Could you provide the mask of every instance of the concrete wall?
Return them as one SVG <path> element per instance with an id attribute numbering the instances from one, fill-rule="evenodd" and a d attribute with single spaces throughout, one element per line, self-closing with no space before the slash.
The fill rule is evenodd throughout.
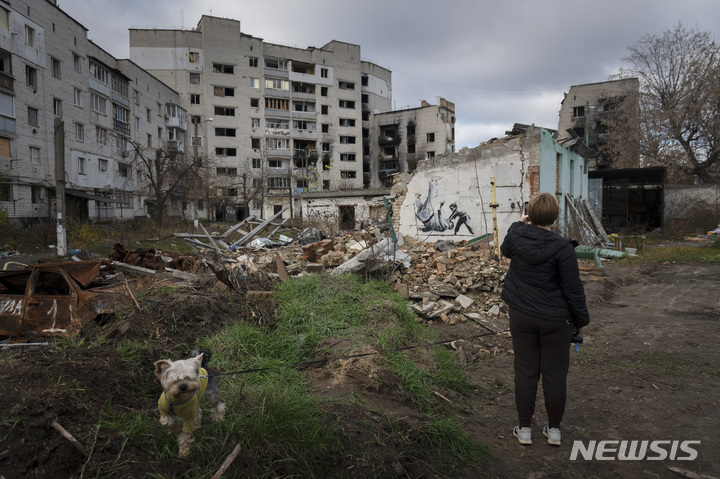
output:
<path id="1" fill-rule="evenodd" d="M 532 127 L 525 134 L 507 137 L 470 149 L 419 162 L 417 171 L 408 184 L 399 212 L 399 229 L 401 234 L 428 241 L 447 240 L 468 240 L 493 231 L 491 178 L 495 177 L 498 230 L 502 238 L 512 222 L 519 220 L 524 203 L 536 192 L 555 192 L 561 204 L 561 217 L 558 223 L 562 230 L 569 221 L 565 193 L 578 197 L 587 198 L 587 175 L 582 158 L 557 144 L 548 130 Z M 456 204 L 457 215 L 453 218 L 452 204 Z"/>
<path id="2" fill-rule="evenodd" d="M 663 221 L 664 229 L 668 231 L 681 232 L 705 233 L 716 228 L 720 225 L 720 185 L 664 185 L 664 217 Z"/>
<path id="3" fill-rule="evenodd" d="M 343 229 L 356 229 L 385 220 L 386 216 L 386 211 L 383 198 L 390 193 L 390 189 L 374 189 L 368 190 L 345 191 L 343 196 L 338 192 L 303 193 L 296 201 L 296 211 L 306 226 L 317 227 L 327 234 L 333 234 Z M 349 224 L 342 224 L 342 209 L 346 211 L 351 211 L 354 221 Z"/>

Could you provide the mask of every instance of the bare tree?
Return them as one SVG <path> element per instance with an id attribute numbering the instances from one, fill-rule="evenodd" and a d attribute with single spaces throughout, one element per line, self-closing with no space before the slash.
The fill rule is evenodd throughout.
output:
<path id="1" fill-rule="evenodd" d="M 622 60 L 629 66 L 622 68 L 618 76 L 622 78 L 635 77 L 640 78 L 640 90 L 639 147 L 644 166 L 660 165 L 667 166 L 676 181 L 697 179 L 701 181 L 717 181 L 720 156 L 720 84 L 720 44 L 707 32 L 685 28 L 682 24 L 659 35 L 647 35 L 629 49 L 630 55 Z"/>
<path id="2" fill-rule="evenodd" d="M 128 141 L 129 151 L 134 167 L 138 172 L 139 190 L 150 198 L 154 205 L 151 215 L 158 228 L 162 228 L 165 219 L 172 207 L 173 200 L 179 200 L 184 203 L 190 200 L 198 200 L 206 195 L 209 187 L 210 171 L 211 166 L 208 158 L 189 158 L 176 148 L 171 148 L 166 144 L 159 148 L 153 148 L 135 141 Z M 181 205 L 178 212 L 183 215 L 184 209 Z"/>

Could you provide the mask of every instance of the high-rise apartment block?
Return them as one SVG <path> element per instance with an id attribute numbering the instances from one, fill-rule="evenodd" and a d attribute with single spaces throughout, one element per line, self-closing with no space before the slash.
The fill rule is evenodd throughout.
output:
<path id="1" fill-rule="evenodd" d="M 147 196 L 141 173 L 136 166 L 130 145 L 136 143 L 152 148 L 174 141 L 183 149 L 186 124 L 185 111 L 178 105 L 178 93 L 129 60 L 118 60 L 87 39 L 87 29 L 59 9 L 53 0 L 14 0 L 10 3 L 0 2 L 0 207 L 11 220 L 25 224 L 57 218 L 56 189 L 61 182 L 65 190 L 65 211 L 69 218 L 99 220 L 145 216 L 152 203 L 144 201 Z"/>
<path id="2" fill-rule="evenodd" d="M 130 58 L 180 93 L 180 104 L 188 111 L 193 123 L 190 140 L 199 147 L 199 154 L 215 164 L 216 178 L 210 192 L 216 215 L 227 214 L 225 207 L 235 205 L 238 215 L 263 208 L 265 217 L 291 205 L 293 195 L 304 191 L 347 190 L 379 187 L 389 183 L 389 173 L 411 171 L 420 153 L 406 154 L 409 149 L 388 151 L 397 144 L 387 140 L 387 127 L 406 113 L 384 122 L 382 116 L 391 110 L 392 92 L 391 71 L 362 59 L 360 46 L 333 40 L 322 47 L 296 48 L 270 43 L 243 33 L 238 20 L 204 16 L 193 30 L 130 29 Z M 440 123 L 433 107 L 432 123 L 415 125 L 424 134 L 423 141 L 437 135 L 439 148 L 426 149 L 429 155 L 454 150 L 454 110 Z"/>
<path id="3" fill-rule="evenodd" d="M 241 32 L 239 21 L 204 15 L 192 30 L 130 29 L 130 59 L 117 59 L 88 39 L 88 30 L 58 7 L 55 0 L 0 0 L 0 209 L 13 221 L 25 224 L 55 219 L 62 206 L 68 217 L 96 221 L 145 217 L 160 209 L 165 216 L 235 220 L 249 214 L 268 216 L 292 205 L 282 216 L 288 217 L 295 210 L 300 192 L 377 190 L 389 184 L 392 172 L 412 172 L 419 159 L 454 150 L 454 105 L 442 99 L 439 104 L 392 112 L 391 71 L 361 58 L 361 46 L 338 41 L 304 49 L 269 43 Z M 152 171 L 162 160 L 166 162 L 163 171 Z M 65 190 L 64 201 L 57 201 L 56 192 Z M 193 171 L 181 171 L 181 165 L 192 165 Z"/>

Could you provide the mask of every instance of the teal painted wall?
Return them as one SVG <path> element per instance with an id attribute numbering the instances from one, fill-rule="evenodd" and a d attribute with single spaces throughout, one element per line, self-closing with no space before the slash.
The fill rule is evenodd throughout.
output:
<path id="1" fill-rule="evenodd" d="M 552 138 L 552 134 L 547 130 L 541 128 L 541 135 L 539 188 L 541 192 L 555 193 L 560 204 L 560 213 L 559 222 L 562 229 L 570 217 L 565 194 L 569 194 L 574 198 L 581 198 L 588 199 L 588 179 L 585 164 L 585 159 L 579 155 L 561 146 Z"/>

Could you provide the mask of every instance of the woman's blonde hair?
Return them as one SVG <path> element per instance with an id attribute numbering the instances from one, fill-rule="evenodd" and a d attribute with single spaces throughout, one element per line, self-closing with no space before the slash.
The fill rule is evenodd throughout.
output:
<path id="1" fill-rule="evenodd" d="M 531 197 L 528 206 L 528 214 L 529 220 L 533 225 L 540 226 L 549 226 L 553 224 L 558 217 L 559 213 L 559 203 L 556 197 L 550 193 L 539 193 Z"/>

